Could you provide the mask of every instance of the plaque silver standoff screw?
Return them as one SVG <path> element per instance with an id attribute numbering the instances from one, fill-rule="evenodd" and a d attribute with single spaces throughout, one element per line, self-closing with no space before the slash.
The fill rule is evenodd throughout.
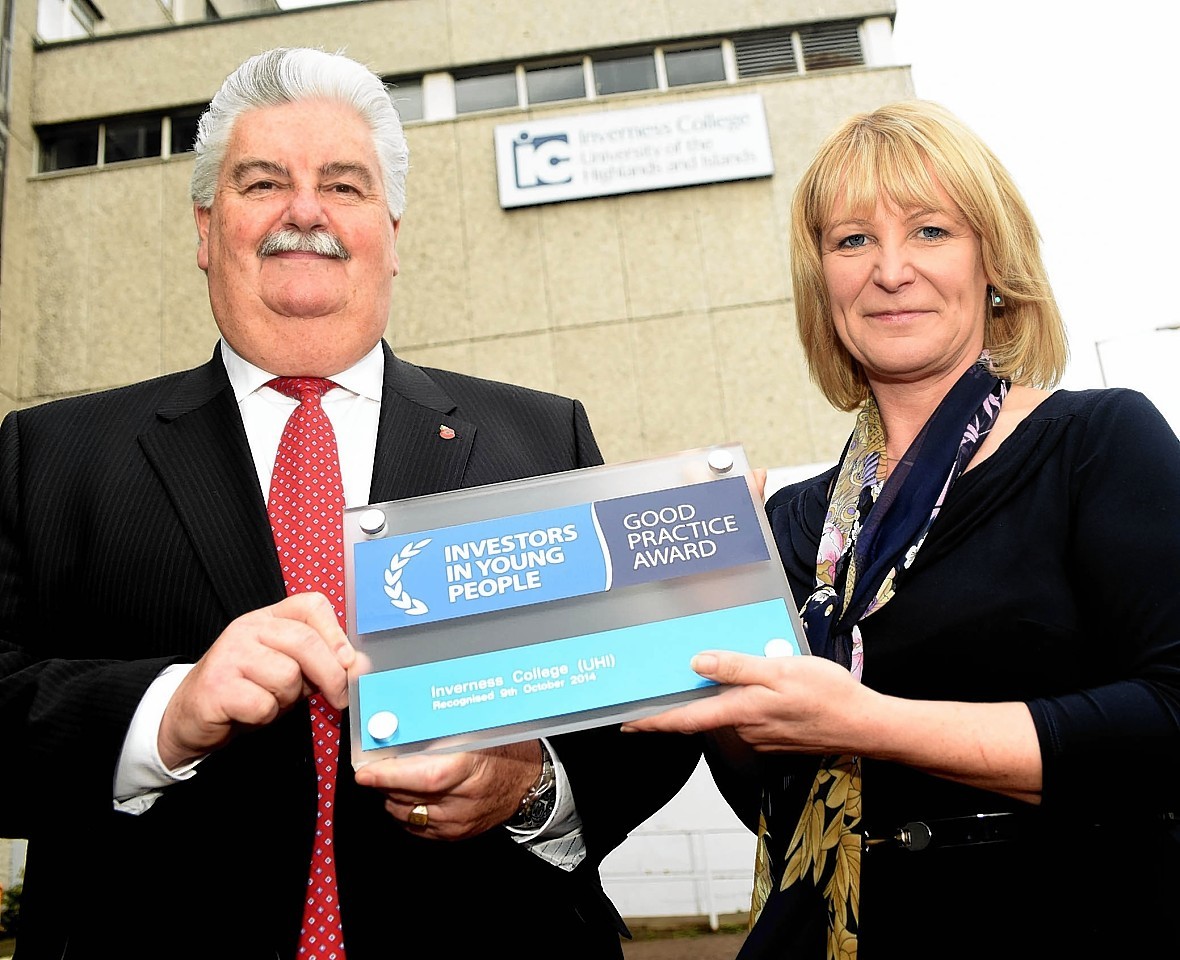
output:
<path id="1" fill-rule="evenodd" d="M 713 450 L 708 457 L 708 464 L 713 471 L 720 474 L 726 473 L 732 469 L 734 462 L 732 455 L 728 451 L 722 450 Z"/>
<path id="2" fill-rule="evenodd" d="M 367 725 L 368 732 L 373 739 L 380 742 L 390 740 L 396 732 L 399 724 L 398 717 L 391 711 L 379 711 L 371 716 Z"/>
<path id="3" fill-rule="evenodd" d="M 764 655 L 769 658 L 792 656 L 794 653 L 794 649 L 791 643 L 784 638 L 773 638 L 768 640 L 764 646 Z"/>
<path id="4" fill-rule="evenodd" d="M 381 532 L 385 527 L 386 520 L 383 511 L 376 509 L 370 509 L 361 514 L 358 521 L 363 532 L 370 535 L 375 535 Z"/>

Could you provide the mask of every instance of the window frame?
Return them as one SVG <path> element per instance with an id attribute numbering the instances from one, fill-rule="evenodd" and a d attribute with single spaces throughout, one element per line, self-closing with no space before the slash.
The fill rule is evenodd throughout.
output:
<path id="1" fill-rule="evenodd" d="M 858 69 L 869 65 L 863 32 L 866 21 L 846 18 L 788 26 L 780 25 L 723 36 L 683 38 L 663 44 L 637 45 L 511 63 L 478 64 L 458 69 L 383 77 L 383 82 L 392 87 L 396 104 L 399 89 L 416 90 L 407 100 L 416 108 L 401 116 L 402 123 L 437 122 L 501 111 L 551 107 L 610 97 L 683 90 L 713 84 L 731 85 L 773 76 L 801 77 L 809 72 L 803 34 L 823 40 L 827 34 L 836 50 L 832 57 L 847 56 L 846 62 L 810 67 L 820 71 Z M 165 159 L 191 152 L 191 144 L 180 150 L 174 141 L 175 128 L 184 123 L 186 127 L 208 106 L 206 102 L 145 114 L 119 116 L 38 127 L 37 174 L 48 174 L 151 159 Z M 160 141 L 158 154 L 115 161 L 107 160 L 107 126 L 128 120 L 135 116 L 158 119 Z M 577 69 L 580 65 L 583 95 L 536 100 L 530 97 L 528 75 L 558 68 Z M 627 60 L 643 61 L 649 57 L 655 84 L 599 92 L 597 66 Z M 72 131 L 92 130 L 97 143 L 95 162 L 63 167 L 45 165 L 51 151 Z M 718 50 L 722 77 L 670 82 L 668 76 L 669 57 L 674 64 L 678 54 Z M 498 102 L 487 106 L 458 106 L 463 81 L 480 79 L 498 80 L 502 85 Z M 77 7 L 101 15 L 88 0 L 46 0 L 62 10 Z M 743 72 L 743 58 L 756 60 L 759 44 L 766 49 L 768 66 Z M 53 138 L 54 146 L 45 150 L 45 137 Z"/>

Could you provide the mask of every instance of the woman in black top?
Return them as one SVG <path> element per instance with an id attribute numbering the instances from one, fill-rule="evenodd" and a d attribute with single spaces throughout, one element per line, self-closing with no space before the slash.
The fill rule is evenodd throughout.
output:
<path id="1" fill-rule="evenodd" d="M 834 406 L 858 415 L 839 464 L 819 477 L 780 489 L 767 503 L 768 515 L 813 656 L 790 660 L 709 651 L 694 660 L 694 670 L 733 689 L 627 726 L 643 730 L 716 731 L 710 760 L 720 789 L 759 837 L 751 931 L 740 957 L 1067 957 L 1180 956 L 1180 834 L 1173 815 L 1180 812 L 1180 440 L 1150 401 L 1131 390 L 1053 391 L 1067 360 L 1064 328 L 1043 267 L 1035 224 L 1011 178 L 989 149 L 951 114 L 930 102 L 908 101 L 850 118 L 826 141 L 796 190 L 792 213 L 792 263 L 798 327 L 813 378 Z"/>

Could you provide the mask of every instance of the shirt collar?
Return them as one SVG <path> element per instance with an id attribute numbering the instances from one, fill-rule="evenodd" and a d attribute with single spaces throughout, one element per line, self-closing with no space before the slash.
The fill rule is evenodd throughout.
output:
<path id="1" fill-rule="evenodd" d="M 380 340 L 364 357 L 351 367 L 329 378 L 345 390 L 380 403 L 383 388 L 384 370 L 384 356 Z M 237 402 L 241 403 L 244 397 L 255 392 L 275 377 L 242 357 L 222 338 L 221 343 L 221 356 Z"/>

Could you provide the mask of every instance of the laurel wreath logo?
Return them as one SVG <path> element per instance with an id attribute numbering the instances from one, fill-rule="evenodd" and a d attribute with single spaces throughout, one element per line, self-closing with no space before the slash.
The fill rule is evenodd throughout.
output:
<path id="1" fill-rule="evenodd" d="M 390 598 L 392 604 L 409 616 L 416 616 L 430 612 L 426 603 L 410 596 L 405 590 L 401 581 L 403 570 L 410 560 L 419 553 L 431 542 L 431 537 L 416 543 L 412 542 L 408 543 L 391 559 L 390 564 L 384 575 L 385 582 L 384 591 Z"/>

